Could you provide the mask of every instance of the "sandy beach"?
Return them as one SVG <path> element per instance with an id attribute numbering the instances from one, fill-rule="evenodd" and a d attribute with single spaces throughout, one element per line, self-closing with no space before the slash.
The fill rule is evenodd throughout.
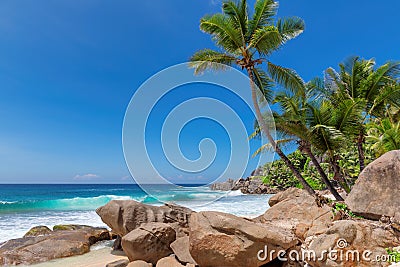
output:
<path id="1" fill-rule="evenodd" d="M 104 267 L 108 263 L 122 259 L 127 259 L 127 257 L 123 255 L 113 252 L 111 248 L 100 248 L 102 249 L 93 250 L 88 253 L 83 255 L 66 258 L 54 260 L 34 265 L 29 265 L 36 267 L 95 267 Z"/>

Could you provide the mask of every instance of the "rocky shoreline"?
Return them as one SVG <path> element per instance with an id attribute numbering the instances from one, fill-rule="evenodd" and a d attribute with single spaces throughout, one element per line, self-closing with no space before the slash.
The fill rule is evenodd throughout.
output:
<path id="1" fill-rule="evenodd" d="M 313 267 L 364 266 L 382 267 L 390 265 L 388 251 L 400 253 L 400 200 L 398 196 L 400 189 L 400 151 L 391 151 L 372 163 L 363 171 L 352 191 L 343 202 L 335 202 L 328 199 L 321 203 L 302 189 L 292 188 L 272 196 L 269 201 L 270 208 L 261 216 L 251 219 L 213 211 L 196 212 L 184 207 L 168 204 L 158 207 L 148 205 L 131 200 L 114 200 L 96 210 L 97 214 L 112 230 L 82 226 L 59 226 L 52 230 L 42 227 L 34 228 L 24 238 L 12 240 L 0 245 L 0 265 L 32 264 L 58 258 L 87 253 L 94 242 L 115 238 L 114 250 L 123 250 L 127 257 L 114 262 L 103 262 L 106 267 L 138 267 L 142 266 L 171 267 L 248 267 L 259 266 L 270 267 L 277 266 L 292 267 L 309 266 Z"/>
<path id="2" fill-rule="evenodd" d="M 38 226 L 33 228 L 26 233 L 23 238 L 13 239 L 0 244 L 0 265 L 4 266 L 17 265 L 29 265 L 49 261 L 55 259 L 74 256 L 78 255 L 82 255 L 90 251 L 90 247 L 98 242 L 102 241 L 115 239 L 116 235 L 105 228 L 101 228 L 82 225 L 55 225 L 52 230 L 45 226 Z"/>
<path id="3" fill-rule="evenodd" d="M 251 176 L 251 177 L 236 179 L 238 180 L 229 179 L 225 182 L 215 183 L 209 186 L 211 190 L 220 191 L 235 191 L 240 190 L 244 194 L 275 194 L 283 191 L 286 189 L 273 188 L 269 187 L 263 183 L 261 179 L 256 176 Z"/>

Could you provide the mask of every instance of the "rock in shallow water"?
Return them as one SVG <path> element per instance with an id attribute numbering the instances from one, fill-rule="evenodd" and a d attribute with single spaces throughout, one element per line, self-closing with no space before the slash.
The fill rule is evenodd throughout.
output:
<path id="1" fill-rule="evenodd" d="M 23 264 L 28 265 L 36 263 L 48 261 L 54 259 L 83 254 L 89 252 L 91 245 L 99 241 L 106 240 L 110 240 L 110 234 L 108 230 L 104 228 L 84 227 L 83 229 L 77 230 L 54 231 L 47 235 L 41 236 L 20 238 L 8 241 L 1 245 L 0 250 L 0 265 L 14 265 Z"/>
<path id="2" fill-rule="evenodd" d="M 51 232 L 53 231 L 46 226 L 37 226 L 32 228 L 23 236 L 26 237 L 33 237 L 37 236 L 46 235 L 53 233 Z"/>
<path id="3" fill-rule="evenodd" d="M 234 187 L 235 181 L 233 179 L 229 179 L 226 181 L 218 183 L 214 183 L 210 185 L 210 189 L 212 190 L 221 191 L 230 191 Z"/>

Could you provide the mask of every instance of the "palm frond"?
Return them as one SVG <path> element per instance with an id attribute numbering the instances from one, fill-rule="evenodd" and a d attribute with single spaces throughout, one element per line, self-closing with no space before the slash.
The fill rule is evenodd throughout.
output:
<path id="1" fill-rule="evenodd" d="M 362 112 L 365 102 L 361 99 L 354 101 L 350 99 L 347 99 L 338 104 L 333 110 L 331 119 L 332 123 L 335 127 L 335 128 L 343 133 L 348 137 L 356 137 L 359 133 L 360 123 L 362 116 Z"/>
<path id="2" fill-rule="evenodd" d="M 303 20 L 301 18 L 297 17 L 294 17 L 290 18 L 278 19 L 277 23 L 277 27 L 281 35 L 283 42 L 286 42 L 296 37 L 301 34 L 304 30 L 305 28 L 305 24 Z"/>
<path id="3" fill-rule="evenodd" d="M 310 129 L 310 136 L 313 140 L 310 140 L 316 150 L 322 153 L 335 151 L 341 149 L 344 139 L 344 135 L 332 125 L 332 120 L 333 107 L 331 103 L 327 101 L 323 101 L 320 105 L 316 106 L 309 103 L 307 105 L 307 109 L 306 118 L 307 124 Z"/>
<path id="4" fill-rule="evenodd" d="M 277 13 L 278 5 L 279 7 L 278 3 L 273 0 L 256 0 L 256 2 L 254 8 L 255 11 L 253 17 L 249 22 L 249 28 L 247 36 L 248 39 L 250 39 L 257 29 L 261 27 L 272 23 L 273 22 L 273 18 Z"/>
<path id="5" fill-rule="evenodd" d="M 363 84 L 367 81 L 369 76 L 373 71 L 373 67 L 375 66 L 375 62 L 373 59 L 367 60 L 360 59 L 359 57 L 349 57 L 345 62 L 340 65 L 341 73 L 340 71 L 341 80 L 345 85 L 346 92 L 350 98 L 357 98 L 362 97 L 363 93 Z"/>
<path id="6" fill-rule="evenodd" d="M 368 143 L 372 145 L 372 149 L 376 152 L 376 156 L 380 156 L 387 152 L 400 149 L 400 122 L 394 123 L 388 118 L 381 120 L 377 120 L 367 125 L 367 135 L 366 139 Z"/>
<path id="7" fill-rule="evenodd" d="M 324 73 L 324 83 L 328 94 L 327 95 L 333 94 L 337 92 L 341 89 L 344 90 L 344 85 L 340 79 L 340 74 L 336 72 L 333 68 L 329 67 Z"/>
<path id="8" fill-rule="evenodd" d="M 267 74 L 267 73 L 260 68 L 254 68 L 252 69 L 253 75 L 255 80 L 254 81 L 262 93 L 266 101 L 271 101 L 273 93 L 272 92 L 272 88 L 273 88 L 275 84 Z"/>
<path id="9" fill-rule="evenodd" d="M 234 56 L 209 49 L 205 49 L 197 52 L 190 58 L 191 63 L 190 61 L 189 66 L 195 69 L 195 74 L 199 74 L 203 72 L 208 69 L 213 70 L 224 70 L 233 64 L 237 60 Z"/>
<path id="10" fill-rule="evenodd" d="M 367 112 L 369 114 L 375 117 L 385 117 L 385 115 L 386 111 L 387 113 L 388 105 L 394 107 L 400 108 L 400 85 L 387 85 L 382 88 L 379 95 L 374 98 L 372 105 Z"/>
<path id="11" fill-rule="evenodd" d="M 245 46 L 246 42 L 246 36 L 248 28 L 248 12 L 247 1 L 245 0 L 241 0 L 240 2 L 228 1 L 223 3 L 223 10 L 226 15 L 230 18 L 233 24 L 235 29 L 240 29 L 240 32 L 242 40 L 242 45 Z"/>
<path id="12" fill-rule="evenodd" d="M 389 62 L 380 67 L 369 76 L 366 82 L 368 86 L 364 86 L 364 94 L 366 99 L 373 99 L 378 96 L 379 96 L 381 88 L 390 83 L 396 83 L 400 76 L 400 62 Z"/>
<path id="13" fill-rule="evenodd" d="M 267 152 L 272 151 L 274 150 L 273 146 L 269 143 L 266 143 L 259 148 L 253 153 L 252 157 L 254 157 L 259 156 L 257 155 Z M 288 139 L 284 139 L 276 140 L 276 142 L 277 146 L 282 147 L 287 144 L 294 141 L 294 139 L 290 138 L 286 138 Z"/>
<path id="14" fill-rule="evenodd" d="M 317 77 L 306 83 L 306 98 L 310 101 L 320 101 L 325 99 L 329 99 L 332 93 L 330 89 L 326 87 L 324 79 Z"/>
<path id="15" fill-rule="evenodd" d="M 282 43 L 282 39 L 281 35 L 278 30 L 275 26 L 264 26 L 255 30 L 254 34 L 253 34 L 248 47 L 247 49 L 256 48 L 260 55 L 267 55 L 276 50 L 280 47 Z"/>
<path id="16" fill-rule="evenodd" d="M 241 34 L 239 29 L 234 28 L 228 17 L 223 14 L 215 14 L 215 15 L 203 17 L 200 22 L 200 29 L 205 32 L 211 34 L 213 38 L 217 45 L 223 48 L 227 51 L 231 53 L 238 53 L 238 51 L 242 47 Z"/>
<path id="17" fill-rule="evenodd" d="M 291 69 L 276 65 L 270 62 L 269 61 L 267 67 L 271 78 L 278 84 L 291 91 L 295 94 L 304 96 L 305 94 L 305 84 L 301 77 L 293 70 Z"/>
<path id="18" fill-rule="evenodd" d="M 295 97 L 293 97 L 293 95 L 286 91 L 277 94 L 274 100 L 274 103 L 278 103 L 280 105 L 283 110 L 284 114 L 291 114 L 291 116 L 295 115 L 299 115 L 299 110 L 301 107 L 299 102 L 299 98 Z"/>

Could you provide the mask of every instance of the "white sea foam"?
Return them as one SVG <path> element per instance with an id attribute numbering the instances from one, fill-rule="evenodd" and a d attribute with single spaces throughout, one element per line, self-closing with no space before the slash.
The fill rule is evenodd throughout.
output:
<path id="1" fill-rule="evenodd" d="M 41 208 L 45 207 L 47 210 L 23 210 L 11 213 L 0 213 L 0 228 L 2 233 L 0 236 L 0 242 L 15 238 L 20 238 L 32 227 L 40 225 L 44 225 L 50 228 L 58 224 L 80 224 L 103 227 L 106 227 L 94 210 L 112 200 L 120 199 L 123 200 L 128 200 L 132 199 L 154 205 L 161 205 L 161 203 L 154 202 L 152 198 L 140 196 L 136 197 L 126 196 L 119 196 L 111 194 L 85 198 L 79 197 L 53 200 L 33 202 L 3 203 L 6 205 L 24 205 L 27 203 L 27 209 L 32 205 L 36 208 Z M 195 189 L 180 189 L 173 192 L 163 192 L 159 195 L 160 199 L 168 199 L 177 204 L 191 208 L 196 211 L 219 211 L 249 218 L 258 216 L 262 214 L 269 208 L 268 203 L 269 195 L 243 195 L 240 191 L 222 192 L 211 191 L 206 188 L 199 188 Z"/>
<path id="2" fill-rule="evenodd" d="M 0 228 L 3 232 L 0 236 L 0 242 L 22 237 L 30 229 L 35 226 L 42 225 L 52 228 L 54 225 L 61 224 L 78 224 L 102 227 L 107 227 L 101 220 L 95 211 L 66 211 L 64 212 L 50 211 L 41 212 L 18 214 L 18 216 L 11 216 L 8 214 L 0 215 Z"/>
<path id="3" fill-rule="evenodd" d="M 236 196 L 240 196 L 245 195 L 240 191 L 242 190 L 235 190 L 237 191 L 232 191 L 228 192 L 227 196 L 232 196 L 230 197 Z"/>

